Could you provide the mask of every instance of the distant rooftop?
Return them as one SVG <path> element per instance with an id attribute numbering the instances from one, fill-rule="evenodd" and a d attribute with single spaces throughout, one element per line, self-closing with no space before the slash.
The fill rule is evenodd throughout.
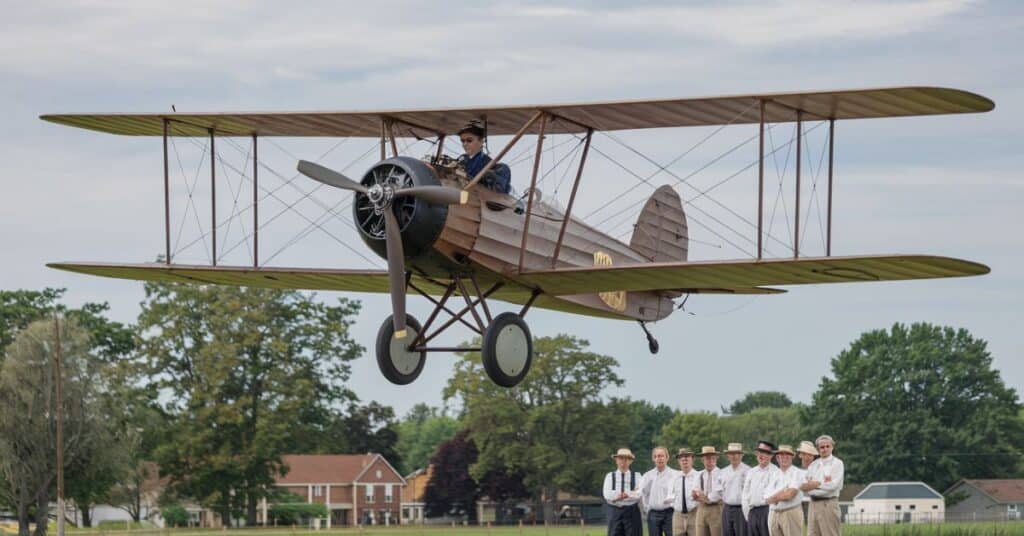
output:
<path id="1" fill-rule="evenodd" d="M 952 486 L 950 490 L 954 489 L 959 483 L 964 483 L 976 488 L 987 494 L 999 503 L 1020 503 L 1024 502 L 1024 479 L 964 479 Z"/>
<path id="2" fill-rule="evenodd" d="M 922 482 L 880 482 L 870 484 L 854 498 L 856 500 L 889 499 L 943 499 L 942 495 Z"/>

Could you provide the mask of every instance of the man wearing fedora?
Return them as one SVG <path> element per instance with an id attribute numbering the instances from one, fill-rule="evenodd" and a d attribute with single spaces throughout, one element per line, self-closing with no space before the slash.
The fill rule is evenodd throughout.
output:
<path id="1" fill-rule="evenodd" d="M 668 451 L 665 447 L 659 446 L 652 449 L 652 460 L 656 466 L 643 475 L 640 486 L 641 492 L 641 503 L 647 515 L 648 536 L 671 536 L 674 497 L 672 497 L 672 486 L 680 474 L 667 466 L 668 456 Z"/>
<path id="2" fill-rule="evenodd" d="M 672 493 L 675 498 L 673 506 L 672 531 L 673 536 L 697 536 L 696 521 L 698 508 L 701 504 L 697 501 L 695 492 L 697 488 L 699 472 L 693 469 L 693 451 L 685 447 L 678 450 L 676 457 L 680 469 L 679 476 L 674 481 Z"/>
<path id="3" fill-rule="evenodd" d="M 812 442 L 804 440 L 800 444 L 797 453 L 801 463 L 801 477 L 803 482 L 806 482 L 809 467 L 817 457 L 817 450 Z M 810 498 L 808 494 L 801 491 L 804 524 L 808 526 L 808 517 Z"/>
<path id="4" fill-rule="evenodd" d="M 803 482 L 803 471 L 793 466 L 795 452 L 790 445 L 783 445 L 778 446 L 775 457 L 778 464 L 778 470 L 774 478 L 770 482 L 764 499 L 769 505 L 770 514 L 769 519 L 769 531 L 774 536 L 803 536 L 803 527 L 804 523 L 801 506 L 802 494 L 799 489 Z"/>
<path id="5" fill-rule="evenodd" d="M 640 496 L 640 475 L 630 469 L 635 457 L 629 448 L 620 448 L 612 457 L 617 465 L 617 469 L 607 474 L 604 481 L 603 490 L 603 496 L 608 505 L 608 536 L 642 536 L 642 519 L 639 506 Z"/>
<path id="6" fill-rule="evenodd" d="M 812 463 L 808 469 L 805 481 L 800 489 L 810 496 L 811 501 L 808 518 L 808 536 L 837 536 L 841 534 L 841 517 L 838 498 L 842 488 L 845 470 L 843 462 L 832 454 L 835 444 L 830 436 L 822 435 L 815 441 L 820 457 Z"/>
<path id="7" fill-rule="evenodd" d="M 698 510 L 696 521 L 696 536 L 721 536 L 722 532 L 721 522 L 722 516 L 722 495 L 724 487 L 722 479 L 722 471 L 717 468 L 718 452 L 714 446 L 704 446 L 701 450 L 701 456 L 704 468 L 698 475 L 698 487 L 694 492 L 696 498 L 701 504 Z"/>
<path id="8" fill-rule="evenodd" d="M 770 463 L 775 450 L 775 444 L 761 439 L 754 450 L 759 464 L 748 471 L 744 482 L 743 495 L 743 509 L 747 522 L 747 536 L 769 536 L 768 525 L 769 506 L 765 499 L 771 482 L 779 470 L 776 466 Z"/>
<path id="9" fill-rule="evenodd" d="M 742 507 L 742 493 L 746 474 L 750 467 L 741 461 L 744 454 L 741 443 L 729 443 L 725 453 L 731 465 L 720 470 L 723 487 L 723 507 L 721 524 L 723 536 L 745 536 L 746 530 L 746 522 Z"/>

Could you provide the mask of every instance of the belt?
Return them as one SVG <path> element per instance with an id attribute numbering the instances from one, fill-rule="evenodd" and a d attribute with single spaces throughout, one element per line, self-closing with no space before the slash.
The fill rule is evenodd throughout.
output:
<path id="1" fill-rule="evenodd" d="M 824 501 L 828 501 L 837 499 L 839 497 L 822 497 L 810 496 L 811 501 L 817 502 Z"/>
<path id="2" fill-rule="evenodd" d="M 760 506 L 755 506 L 750 508 L 751 511 L 765 508 L 769 508 L 769 505 L 762 505 Z"/>
<path id="3" fill-rule="evenodd" d="M 798 505 L 789 507 L 784 509 L 779 509 L 775 510 L 776 513 L 780 513 L 785 512 L 799 508 L 801 508 L 800 507 L 799 503 Z"/>
<path id="4" fill-rule="evenodd" d="M 624 510 L 638 507 L 638 505 L 634 503 L 635 504 L 619 506 L 617 505 L 609 504 L 610 507 L 620 510 Z"/>
<path id="5" fill-rule="evenodd" d="M 734 508 L 742 508 L 742 505 L 740 504 L 731 504 L 725 503 L 726 508 L 727 507 Z"/>
<path id="6" fill-rule="evenodd" d="M 713 502 L 709 503 L 702 503 L 702 506 L 717 506 L 723 504 L 720 502 Z"/>
<path id="7" fill-rule="evenodd" d="M 674 513 L 674 508 L 672 507 L 668 507 L 670 508 L 660 509 L 650 509 L 649 512 Z"/>

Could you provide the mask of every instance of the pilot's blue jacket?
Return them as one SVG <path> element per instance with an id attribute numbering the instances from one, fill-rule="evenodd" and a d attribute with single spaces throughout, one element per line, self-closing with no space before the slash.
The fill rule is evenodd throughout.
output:
<path id="1" fill-rule="evenodd" d="M 482 179 L 481 183 L 495 191 L 507 194 L 511 192 L 511 172 L 509 167 L 505 164 L 499 163 L 492 168 L 489 174 Z M 465 169 L 468 176 L 472 178 L 490 162 L 491 158 L 482 151 L 473 157 L 469 157 L 464 154 L 460 159 Z"/>

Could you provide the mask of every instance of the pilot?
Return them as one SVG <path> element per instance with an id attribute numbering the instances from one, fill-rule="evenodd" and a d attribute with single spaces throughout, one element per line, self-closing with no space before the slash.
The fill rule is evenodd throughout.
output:
<path id="1" fill-rule="evenodd" d="M 492 159 L 483 151 L 486 132 L 482 123 L 474 120 L 469 123 L 458 132 L 464 153 L 459 159 L 469 177 L 473 179 Z M 511 190 L 511 171 L 507 165 L 498 163 L 480 180 L 481 184 L 497 192 L 509 194 Z"/>

